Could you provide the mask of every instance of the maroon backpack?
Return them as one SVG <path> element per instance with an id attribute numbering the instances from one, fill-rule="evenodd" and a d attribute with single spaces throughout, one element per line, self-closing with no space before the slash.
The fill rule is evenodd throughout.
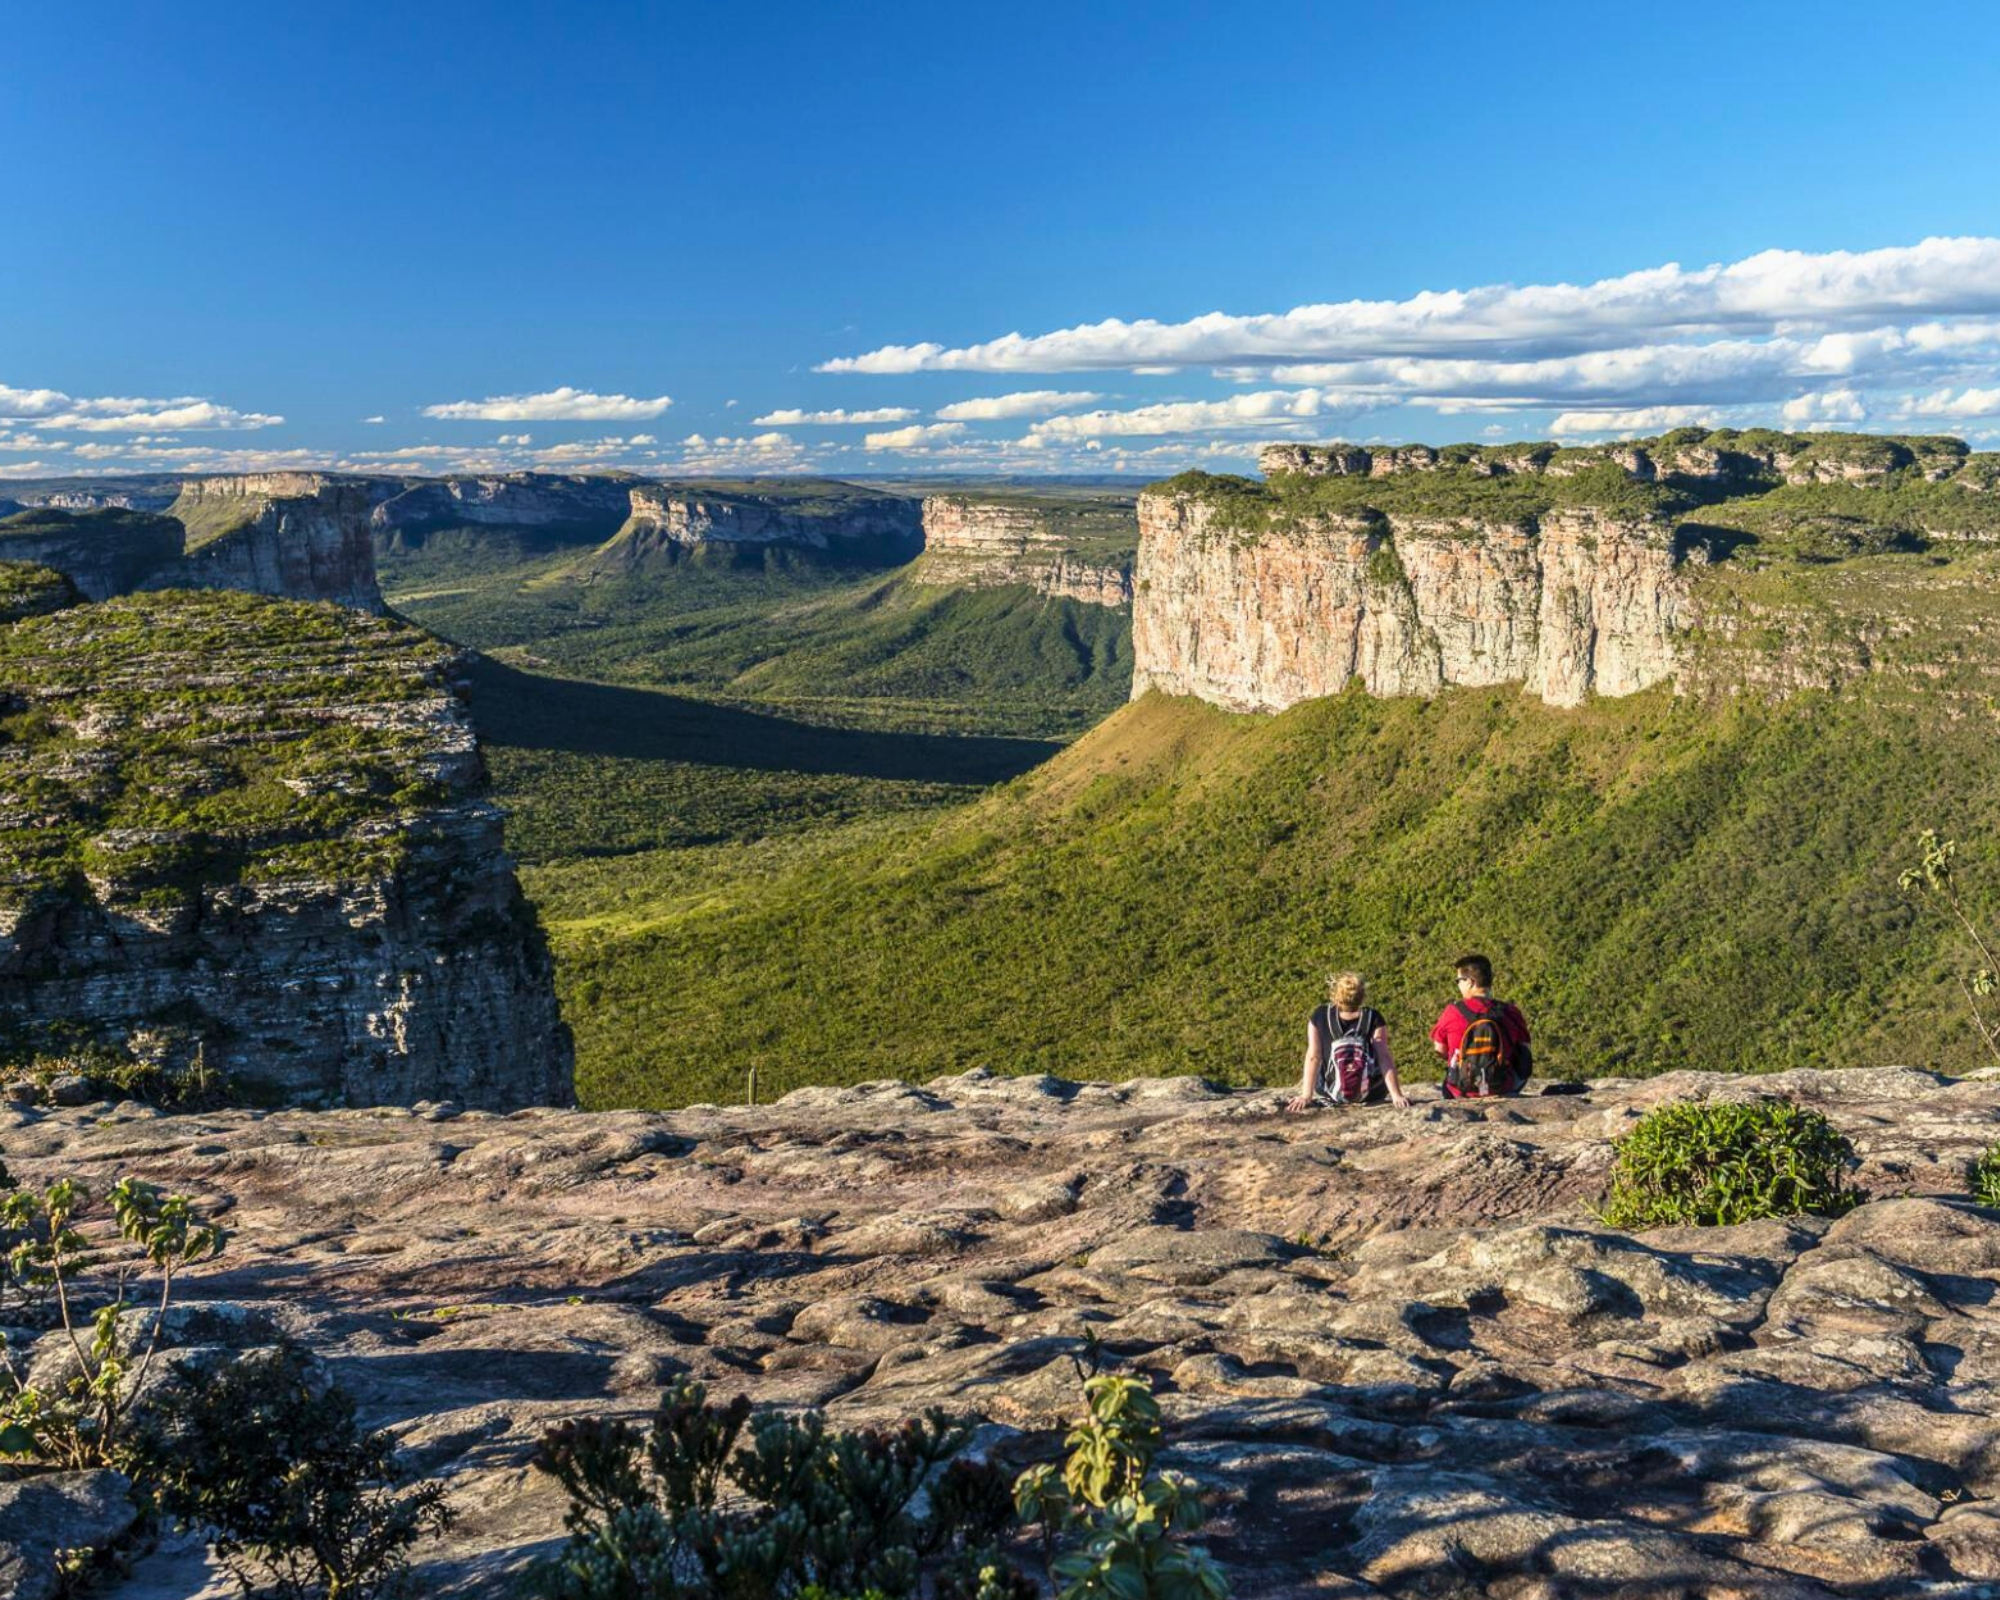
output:
<path id="1" fill-rule="evenodd" d="M 1528 1075 L 1526 1051 L 1515 1044 L 1504 1022 L 1505 1003 L 1487 998 L 1488 1011 L 1477 1011 L 1463 999 L 1453 1003 L 1467 1025 L 1456 1056 L 1449 1067 L 1444 1088 L 1451 1097 L 1487 1097 L 1515 1093 Z"/>

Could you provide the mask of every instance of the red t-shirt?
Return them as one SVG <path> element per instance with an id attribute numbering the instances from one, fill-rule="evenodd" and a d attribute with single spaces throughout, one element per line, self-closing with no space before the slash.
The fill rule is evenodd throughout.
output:
<path id="1" fill-rule="evenodd" d="M 1511 1046 L 1530 1043 L 1528 1024 L 1519 1009 L 1512 1002 L 1496 1002 L 1487 997 L 1469 996 L 1464 1003 L 1475 1013 L 1492 1014 L 1497 1010 L 1501 1027 Z M 1431 1034 L 1432 1041 L 1441 1047 L 1447 1061 L 1458 1051 L 1470 1024 L 1455 1002 L 1445 1008 Z"/>

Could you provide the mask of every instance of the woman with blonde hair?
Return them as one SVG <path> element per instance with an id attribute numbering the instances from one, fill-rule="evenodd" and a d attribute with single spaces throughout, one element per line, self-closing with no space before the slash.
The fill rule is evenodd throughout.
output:
<path id="1" fill-rule="evenodd" d="M 1400 1084 L 1389 1042 L 1387 1024 L 1379 1012 L 1367 1005 L 1366 981 L 1360 974 L 1345 970 L 1330 978 L 1328 1002 L 1315 1008 L 1310 1016 L 1301 1090 L 1286 1106 L 1290 1112 L 1303 1112 L 1318 1105 L 1341 1103 L 1376 1104 L 1386 1099 L 1402 1109 L 1411 1104 Z"/>

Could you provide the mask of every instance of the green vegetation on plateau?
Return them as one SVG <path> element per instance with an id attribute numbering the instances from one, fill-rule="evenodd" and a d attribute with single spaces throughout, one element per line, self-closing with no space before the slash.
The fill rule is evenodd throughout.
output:
<path id="1" fill-rule="evenodd" d="M 440 694 L 451 649 L 405 625 L 329 605 L 286 602 L 238 593 L 165 591 L 65 609 L 0 628 L 0 908 L 14 909 L 77 893 L 84 875 L 98 881 L 97 896 L 131 912 L 171 916 L 207 886 L 302 876 L 350 876 L 391 866 L 409 841 L 402 823 L 446 796 L 426 702 Z"/>

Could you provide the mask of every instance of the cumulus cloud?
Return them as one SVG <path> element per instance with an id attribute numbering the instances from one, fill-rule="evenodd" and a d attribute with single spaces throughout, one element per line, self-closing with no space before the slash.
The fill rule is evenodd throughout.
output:
<path id="1" fill-rule="evenodd" d="M 382 415 L 371 415 L 360 420 L 365 425 L 382 425 L 386 423 L 386 416 Z"/>
<path id="2" fill-rule="evenodd" d="M 950 439 L 965 432 L 965 424 L 958 422 L 942 422 L 909 426 L 895 430 L 865 434 L 863 442 L 864 449 L 873 452 L 921 450 L 939 441 Z"/>
<path id="3" fill-rule="evenodd" d="M 1959 391 L 1946 388 L 1927 395 L 1911 398 L 1900 410 L 1899 415 L 1914 418 L 1949 419 L 1981 419 L 2000 416 L 2000 387 L 1970 387 Z"/>
<path id="4" fill-rule="evenodd" d="M 1811 431 L 1861 424 L 1867 420 L 1868 407 L 1860 395 L 1851 388 L 1842 387 L 1801 395 L 1787 401 L 1781 409 L 1781 417 L 1789 428 Z"/>
<path id="5" fill-rule="evenodd" d="M 1372 397 L 1340 397 L 1315 389 L 1267 391 L 1233 395 L 1220 400 L 1167 402 L 1124 410 L 1104 410 L 1051 417 L 1034 425 L 1027 437 L 1040 441 L 1127 436 L 1195 435 L 1246 429 L 1273 432 L 1302 421 L 1355 414 L 1376 404 Z"/>
<path id="6" fill-rule="evenodd" d="M 77 397 L 54 389 L 26 389 L 0 384 L 0 422 L 24 423 L 38 429 L 61 429 L 88 432 L 166 432 L 228 430 L 252 430 L 282 424 L 282 416 L 243 411 L 198 397 L 152 398 L 130 397 Z"/>
<path id="7" fill-rule="evenodd" d="M 1911 246 L 1860 252 L 1765 251 L 1734 263 L 1687 269 L 1672 263 L 1586 284 L 1498 285 L 1420 293 L 1402 301 L 1346 301 L 1253 316 L 1215 312 L 1181 322 L 1109 320 L 1031 336 L 1014 333 L 971 346 L 894 345 L 824 363 L 821 371 L 869 373 L 933 371 L 1078 371 L 1417 356 L 1556 354 L 1672 337 L 1773 334 L 1799 323 L 1831 329 L 1907 319 L 2000 313 L 2000 238 L 1936 238 Z"/>
<path id="8" fill-rule="evenodd" d="M 532 444 L 532 435 L 525 433 L 516 434 L 501 434 L 496 436 L 496 443 L 503 446 L 519 446 L 524 447 Z"/>
<path id="9" fill-rule="evenodd" d="M 803 471 L 814 463 L 810 451 L 788 435 L 776 430 L 748 436 L 707 436 L 697 433 L 688 435 L 681 443 L 678 466 L 681 471 L 700 473 L 777 473 Z"/>
<path id="10" fill-rule="evenodd" d="M 887 407 L 868 410 L 851 411 L 843 409 L 812 411 L 784 409 L 771 412 L 753 419 L 756 426 L 835 425 L 869 425 L 907 421 L 917 415 L 915 409 L 907 407 Z"/>
<path id="11" fill-rule="evenodd" d="M 530 421 L 634 421 L 658 418 L 674 403 L 669 396 L 642 399 L 619 395 L 603 395 L 563 386 L 535 394 L 489 397 L 485 399 L 448 402 L 423 407 L 423 415 L 443 420 Z"/>
<path id="12" fill-rule="evenodd" d="M 1551 425 L 1551 433 L 1558 438 L 1580 436 L 1628 437 L 1661 433 L 1682 427 L 1695 426 L 1714 428 L 1724 424 L 1724 414 L 1717 409 L 1697 406 L 1655 406 L 1645 408 L 1603 411 L 1569 411 L 1559 414 Z M 1504 429 L 1490 428 L 1484 431 L 1495 438 L 1505 433 Z"/>
<path id="13" fill-rule="evenodd" d="M 1046 415 L 1055 412 L 1094 404 L 1105 397 L 1100 393 L 1084 391 L 1033 390 L 955 402 L 939 408 L 935 415 L 942 420 L 966 422 L 1004 420 Z"/>

